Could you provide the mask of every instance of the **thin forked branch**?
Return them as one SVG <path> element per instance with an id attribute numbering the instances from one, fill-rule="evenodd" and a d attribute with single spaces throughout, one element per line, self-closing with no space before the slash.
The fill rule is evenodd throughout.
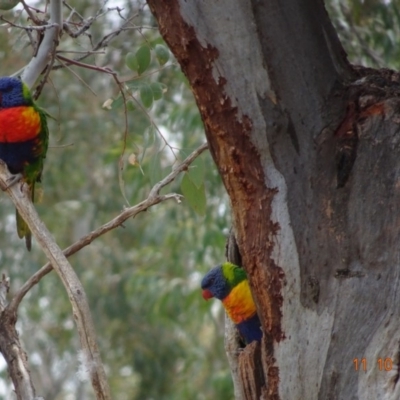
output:
<path id="1" fill-rule="evenodd" d="M 147 210 L 151 207 L 155 205 L 170 199 L 180 200 L 181 196 L 177 194 L 173 193 L 161 195 L 159 191 L 175 180 L 179 174 L 187 170 L 190 164 L 209 147 L 206 142 L 194 151 L 181 163 L 177 166 L 163 179 L 154 185 L 146 199 L 134 206 L 127 208 L 112 220 L 86 235 L 70 246 L 63 251 L 64 255 L 68 257 L 74 254 L 86 246 L 92 243 L 95 239 L 116 228 L 122 225 L 127 219 L 136 217 L 140 213 Z M 31 288 L 53 269 L 51 262 L 48 262 L 27 281 L 15 294 L 8 306 L 9 309 L 16 312 L 21 301 Z"/>

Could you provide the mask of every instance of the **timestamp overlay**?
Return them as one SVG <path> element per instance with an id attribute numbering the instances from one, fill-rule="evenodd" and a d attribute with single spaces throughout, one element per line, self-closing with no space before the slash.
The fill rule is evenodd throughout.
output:
<path id="1" fill-rule="evenodd" d="M 366 357 L 362 358 L 354 358 L 353 361 L 353 366 L 356 372 L 357 371 L 362 371 L 366 372 L 369 368 L 379 367 L 377 368 L 381 371 L 385 371 L 387 372 L 392 370 L 393 368 L 393 362 L 392 358 L 388 357 L 384 358 L 379 358 L 375 360 L 368 360 L 368 362 Z"/>

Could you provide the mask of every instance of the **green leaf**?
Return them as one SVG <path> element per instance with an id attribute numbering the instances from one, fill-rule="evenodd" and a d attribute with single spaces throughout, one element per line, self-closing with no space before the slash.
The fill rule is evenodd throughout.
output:
<path id="1" fill-rule="evenodd" d="M 163 94 L 166 89 L 166 86 L 158 82 L 153 82 L 149 84 L 152 91 L 154 100 L 159 100 L 162 98 Z"/>
<path id="2" fill-rule="evenodd" d="M 170 55 L 168 48 L 167 49 L 164 45 L 158 44 L 157 44 L 154 49 L 156 56 L 156 57 L 158 61 L 161 66 L 167 63 L 169 59 Z"/>
<path id="3" fill-rule="evenodd" d="M 124 98 L 119 94 L 117 98 L 115 99 L 114 100 L 111 105 L 111 109 L 116 109 L 122 106 L 124 102 Z"/>
<path id="4" fill-rule="evenodd" d="M 125 58 L 126 66 L 127 64 L 128 68 L 134 71 L 138 72 L 139 66 L 139 64 L 137 58 L 135 54 L 131 52 L 128 52 Z"/>
<path id="5" fill-rule="evenodd" d="M 140 89 L 143 85 L 143 84 L 147 84 L 140 79 L 135 79 L 131 81 L 126 83 L 126 86 L 134 91 L 136 91 Z"/>
<path id="6" fill-rule="evenodd" d="M 193 183 L 189 177 L 188 173 L 185 173 L 181 183 L 181 189 L 185 199 L 192 208 L 198 215 L 203 216 L 205 215 L 206 207 L 206 200 L 204 184 L 203 182 L 199 188 Z"/>
<path id="7" fill-rule="evenodd" d="M 128 100 L 126 104 L 127 110 L 130 111 L 134 111 L 136 108 L 134 102 L 132 100 Z"/>
<path id="8" fill-rule="evenodd" d="M 153 103 L 153 92 L 150 86 L 148 85 L 142 85 L 140 88 L 140 97 L 143 104 L 145 108 L 150 108 Z"/>
<path id="9" fill-rule="evenodd" d="M 154 184 L 162 180 L 163 176 L 161 162 L 161 156 L 160 152 L 158 152 L 152 156 L 152 159 L 149 167 L 150 167 L 149 173 L 150 179 L 153 185 Z"/>
<path id="10" fill-rule="evenodd" d="M 157 137 L 155 129 L 153 125 L 151 125 L 144 130 L 143 135 L 143 144 L 142 142 L 143 149 L 141 157 L 140 155 L 139 163 L 141 164 L 145 161 L 144 160 L 147 150 L 153 146 L 157 145 L 156 144 Z"/>
<path id="11" fill-rule="evenodd" d="M 203 160 L 199 157 L 193 161 L 189 167 L 188 173 L 187 173 L 189 178 L 194 185 L 198 188 L 202 187 L 201 186 L 204 182 L 204 164 Z"/>
<path id="12" fill-rule="evenodd" d="M 20 1 L 21 0 L 0 0 L 0 10 L 10 10 L 16 6 Z"/>
<path id="13" fill-rule="evenodd" d="M 137 71 L 139 75 L 141 74 L 149 67 L 151 59 L 151 55 L 149 47 L 147 45 L 143 45 L 138 49 L 136 53 L 136 57 L 138 64 L 138 69 Z"/>

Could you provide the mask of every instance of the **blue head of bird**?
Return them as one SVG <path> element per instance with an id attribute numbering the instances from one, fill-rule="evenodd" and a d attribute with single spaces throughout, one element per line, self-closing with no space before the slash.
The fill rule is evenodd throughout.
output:
<path id="1" fill-rule="evenodd" d="M 247 279 L 245 271 L 241 268 L 229 262 L 225 262 L 225 263 L 218 265 L 209 271 L 203 278 L 201 284 L 203 298 L 207 300 L 213 297 L 222 300 L 231 292 L 232 288 L 242 281 Z"/>
<path id="2" fill-rule="evenodd" d="M 20 79 L 11 77 L 0 77 L 0 108 L 9 108 L 27 105 L 31 105 L 31 99 L 29 90 L 27 87 Z"/>

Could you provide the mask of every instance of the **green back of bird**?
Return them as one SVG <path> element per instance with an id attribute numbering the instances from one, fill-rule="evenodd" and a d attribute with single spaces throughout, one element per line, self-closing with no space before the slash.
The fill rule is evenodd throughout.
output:
<path id="1" fill-rule="evenodd" d="M 244 269 L 229 262 L 225 262 L 222 264 L 222 268 L 223 274 L 227 280 L 231 288 L 235 287 L 238 284 L 243 281 L 247 279 L 247 277 L 246 273 Z"/>
<path id="2" fill-rule="evenodd" d="M 41 176 L 48 147 L 49 138 L 49 134 L 47 122 L 47 113 L 42 109 L 33 101 L 29 88 L 23 83 L 23 94 L 29 105 L 33 107 L 38 112 L 40 119 L 41 129 L 37 137 L 37 142 L 35 146 L 34 151 L 36 158 L 34 162 L 27 164 L 23 172 L 24 181 L 27 183 L 30 189 L 30 194 L 32 202 L 34 202 L 35 183 L 41 180 Z M 31 248 L 31 233 L 28 226 L 17 210 L 16 214 L 17 228 L 18 235 L 21 239 L 25 237 L 26 245 L 29 251 Z"/>

